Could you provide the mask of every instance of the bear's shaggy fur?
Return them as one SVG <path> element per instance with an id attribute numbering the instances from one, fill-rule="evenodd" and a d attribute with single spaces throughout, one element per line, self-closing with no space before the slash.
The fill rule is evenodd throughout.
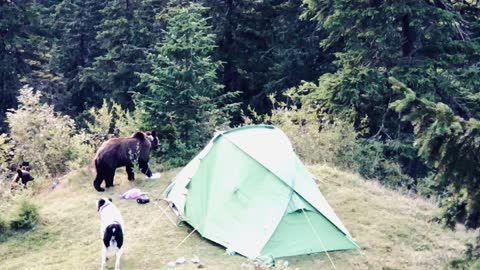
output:
<path id="1" fill-rule="evenodd" d="M 150 177 L 152 173 L 148 165 L 149 158 L 151 149 L 155 150 L 158 146 L 159 142 L 158 138 L 154 132 L 137 132 L 130 137 L 126 138 L 113 138 L 103 143 L 97 152 L 94 161 L 97 174 L 93 184 L 95 189 L 100 192 L 106 191 L 100 186 L 105 179 L 106 188 L 113 187 L 114 183 L 114 176 L 116 168 L 125 166 L 130 181 L 134 181 L 134 176 L 133 167 L 135 162 L 138 162 L 141 172 Z"/>
<path id="2" fill-rule="evenodd" d="M 16 187 L 21 183 L 25 189 L 26 187 L 28 182 L 33 181 L 34 179 L 34 178 L 30 173 L 29 171 L 21 169 L 17 169 L 17 173 L 14 178 L 11 182 L 10 185 L 12 190 L 17 188 Z"/>

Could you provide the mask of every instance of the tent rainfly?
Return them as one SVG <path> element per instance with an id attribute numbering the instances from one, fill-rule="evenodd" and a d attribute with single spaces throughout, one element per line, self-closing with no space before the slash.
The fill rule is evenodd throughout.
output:
<path id="1" fill-rule="evenodd" d="M 312 176 L 294 152 L 291 143 L 282 131 L 272 126 L 258 125 L 238 128 L 225 132 L 218 132 L 205 148 L 179 172 L 165 191 L 167 199 L 180 219 L 190 224 L 204 237 L 249 258 L 254 259 L 260 256 L 270 256 L 274 258 L 321 252 L 354 249 L 358 247 L 345 227 L 320 192 Z"/>

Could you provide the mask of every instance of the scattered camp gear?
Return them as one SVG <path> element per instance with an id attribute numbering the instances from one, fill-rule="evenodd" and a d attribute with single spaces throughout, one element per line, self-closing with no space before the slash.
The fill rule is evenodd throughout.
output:
<path id="1" fill-rule="evenodd" d="M 145 176 L 146 179 L 153 180 L 160 179 L 161 177 L 161 173 L 154 173 L 150 176 L 152 177 Z"/>
<path id="2" fill-rule="evenodd" d="M 147 192 L 143 192 L 138 188 L 133 188 L 129 190 L 120 195 L 120 198 L 123 199 L 130 200 L 134 200 L 142 197 L 148 194 Z"/>
<path id="3" fill-rule="evenodd" d="M 177 257 L 176 264 L 184 264 L 186 261 L 185 257 L 179 257 L 178 259 Z"/>
<path id="4" fill-rule="evenodd" d="M 329 251 L 354 249 L 358 247 L 343 224 L 320 192 L 314 179 L 294 152 L 291 143 L 282 131 L 272 126 L 261 125 L 243 127 L 224 132 L 218 132 L 205 148 L 179 172 L 165 191 L 166 198 L 179 218 L 188 223 L 204 237 L 216 242 L 233 251 L 252 259 L 261 256 L 268 256 L 273 258 Z"/>
<path id="5" fill-rule="evenodd" d="M 191 260 L 192 263 L 196 264 L 200 263 L 200 260 L 198 256 L 194 255 L 192 259 Z"/>
<path id="6" fill-rule="evenodd" d="M 150 199 L 148 197 L 144 196 L 140 198 L 137 198 L 136 200 L 138 204 L 146 204 L 150 202 Z"/>

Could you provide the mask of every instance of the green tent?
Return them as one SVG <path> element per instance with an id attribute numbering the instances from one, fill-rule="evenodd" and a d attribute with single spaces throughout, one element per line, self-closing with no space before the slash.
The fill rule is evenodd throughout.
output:
<path id="1" fill-rule="evenodd" d="M 312 176 L 305 167 L 294 152 L 292 146 L 287 137 L 282 131 L 272 126 L 261 125 L 243 127 L 224 132 L 218 132 L 206 147 L 187 165 L 177 175 L 165 192 L 167 198 L 177 215 L 196 229 L 202 236 L 249 258 L 255 258 L 261 256 L 281 257 L 329 251 L 354 249 L 358 247 L 347 230 L 320 192 Z"/>

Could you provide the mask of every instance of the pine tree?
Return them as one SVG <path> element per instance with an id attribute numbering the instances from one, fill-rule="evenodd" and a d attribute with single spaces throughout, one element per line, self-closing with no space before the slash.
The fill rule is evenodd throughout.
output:
<path id="1" fill-rule="evenodd" d="M 211 135 L 214 129 L 227 122 L 227 116 L 224 111 L 236 106 L 225 101 L 226 96 L 222 94 L 223 85 L 218 83 L 217 73 L 220 67 L 220 62 L 212 60 L 211 56 L 215 47 L 215 36 L 211 31 L 208 21 L 203 15 L 207 9 L 196 3 L 181 4 L 176 1 L 171 1 L 168 10 L 162 16 L 166 21 L 167 26 L 164 40 L 157 45 L 155 53 L 151 54 L 149 58 L 153 67 L 152 73 L 140 73 L 141 84 L 146 86 L 148 90 L 145 94 L 138 95 L 136 99 L 137 110 L 141 112 L 143 122 L 147 128 L 158 130 L 163 137 L 163 142 L 162 146 L 165 153 L 164 157 L 173 163 L 180 164 L 189 160 L 203 145 Z M 221 108 L 217 104 L 229 104 Z"/>
<path id="2" fill-rule="evenodd" d="M 302 11 L 302 0 L 294 0 L 243 1 L 235 0 L 219 1 L 213 0 L 203 0 L 202 2 L 211 9 L 207 12 L 212 19 L 213 32 L 217 35 L 218 48 L 216 52 L 217 57 L 224 63 L 221 75 L 222 81 L 225 86 L 225 92 L 240 91 L 244 109 L 249 105 L 261 114 L 269 111 L 271 105 L 267 96 L 272 93 L 280 93 L 291 87 L 296 86 L 302 80 L 311 80 L 317 77 L 330 66 L 319 48 L 319 32 L 316 32 L 316 22 L 299 18 Z"/>
<path id="3" fill-rule="evenodd" d="M 316 79 L 319 75 L 328 71 L 332 66 L 331 61 L 331 57 L 318 46 L 322 36 L 322 31 L 316 31 L 317 23 L 314 21 L 305 19 L 301 16 L 303 12 L 302 1 L 298 0 L 290 0 L 288 1 L 271 1 L 273 15 L 271 19 L 271 45 L 270 62 L 268 72 L 268 78 L 264 85 L 265 92 L 270 93 L 280 93 L 292 87 L 297 86 L 302 80 L 307 81 Z"/>
<path id="4" fill-rule="evenodd" d="M 143 90 L 138 87 L 139 78 L 134 74 L 137 72 L 147 72 L 150 68 L 145 55 L 155 42 L 156 36 L 159 32 L 159 29 L 155 29 L 155 12 L 158 12 L 162 4 L 158 1 L 148 1 L 116 0 L 108 1 L 101 13 L 103 17 L 101 23 L 98 27 L 97 41 L 105 53 L 95 58 L 95 63 L 82 74 L 82 81 L 89 82 L 87 81 L 95 82 L 100 88 L 97 93 L 98 98 L 112 98 L 118 103 L 128 108 L 133 109 L 133 102 L 131 97 L 133 92 L 142 92 Z"/>
<path id="5" fill-rule="evenodd" d="M 468 119 L 478 112 L 478 102 L 474 102 L 480 72 L 476 66 L 480 59 L 479 33 L 476 29 L 477 21 L 471 21 L 452 5 L 443 1 L 384 1 L 380 0 L 358 1 L 345 1 L 307 0 L 307 16 L 314 18 L 325 32 L 326 36 L 321 42 L 321 47 L 327 52 L 334 53 L 337 70 L 320 76 L 318 84 L 305 82 L 298 90 L 299 94 L 306 94 L 304 104 L 315 107 L 321 115 L 339 115 L 354 122 L 357 129 L 367 127 L 361 132 L 369 139 L 375 139 L 387 143 L 385 151 L 393 159 L 401 163 L 405 172 L 416 178 L 425 176 L 428 171 L 416 154 L 417 150 L 413 144 L 414 136 L 410 123 L 402 123 L 398 114 L 389 109 L 389 104 L 397 97 L 390 89 L 389 76 L 395 77 L 413 89 L 418 96 L 426 98 L 434 102 L 444 102 L 457 114 Z"/>
<path id="6" fill-rule="evenodd" d="M 453 85 L 457 81 L 449 81 L 448 77 L 457 75 L 459 67 L 467 69 L 479 61 L 478 40 L 469 40 L 464 35 L 466 24 L 460 14 L 454 10 L 437 6 L 437 1 L 410 1 L 388 2 L 374 0 L 360 2 L 312 0 L 307 2 L 310 7 L 309 11 L 327 32 L 328 36 L 320 43 L 323 48 L 332 50 L 336 55 L 336 63 L 339 68 L 335 74 L 327 74 L 320 78 L 317 97 L 324 110 L 335 112 L 347 112 L 358 123 L 361 118 L 368 114 L 371 123 L 370 130 L 376 133 L 381 125 L 386 106 L 391 98 L 387 78 L 391 75 L 410 85 L 415 85 L 415 91 L 439 100 L 443 99 L 442 94 L 446 96 L 459 93 Z M 430 90 L 437 85 L 440 93 L 436 94 Z M 448 105 L 453 102 L 444 100 Z M 469 72 L 463 69 L 460 73 Z M 383 104 L 382 108 L 377 106 Z"/>
<path id="7" fill-rule="evenodd" d="M 53 28 L 56 36 L 53 46 L 52 51 L 53 58 L 50 65 L 53 72 L 62 75 L 66 90 L 62 93 L 53 93 L 58 100 L 56 103 L 65 104 L 62 110 L 73 114 L 84 110 L 85 103 L 90 103 L 94 99 L 98 87 L 94 84 L 86 82 L 81 82 L 80 77 L 85 68 L 91 66 L 95 58 L 100 55 L 102 51 L 96 39 L 97 29 L 102 17 L 100 11 L 104 6 L 107 1 L 101 0 L 65 0 L 55 7 Z"/>
<path id="8" fill-rule="evenodd" d="M 394 90 L 398 91 L 405 97 L 392 103 L 391 107 L 400 113 L 404 114 L 403 120 L 413 124 L 416 137 L 415 141 L 420 156 L 432 167 L 436 170 L 436 179 L 445 190 L 447 194 L 441 203 L 443 210 L 443 219 L 448 226 L 454 229 L 457 222 L 463 223 L 470 228 L 480 228 L 480 161 L 478 153 L 480 152 L 480 121 L 475 118 L 465 119 L 457 114 L 447 104 L 432 102 L 425 98 L 418 97 L 416 93 L 404 84 L 392 77 L 390 81 Z"/>
<path id="9" fill-rule="evenodd" d="M 28 78 L 27 76 L 31 74 L 33 69 L 38 69 L 40 61 L 44 61 L 38 52 L 42 49 L 45 41 L 40 30 L 41 28 L 37 21 L 38 17 L 38 6 L 35 1 L 25 0 L 20 1 L 1 1 L 0 4 L 0 132 L 6 128 L 4 122 L 6 110 L 14 107 L 16 103 L 16 96 L 23 83 L 28 83 Z"/>
<path id="10" fill-rule="evenodd" d="M 167 2 L 166 0 L 146 0 L 138 2 L 138 6 L 135 10 L 134 15 L 134 27 L 135 29 L 133 33 L 135 42 L 137 46 L 144 49 L 144 51 L 148 51 L 153 50 L 155 44 L 161 41 L 163 35 L 162 31 L 164 28 L 163 22 L 157 19 L 157 15 L 161 13 L 166 6 Z"/>

